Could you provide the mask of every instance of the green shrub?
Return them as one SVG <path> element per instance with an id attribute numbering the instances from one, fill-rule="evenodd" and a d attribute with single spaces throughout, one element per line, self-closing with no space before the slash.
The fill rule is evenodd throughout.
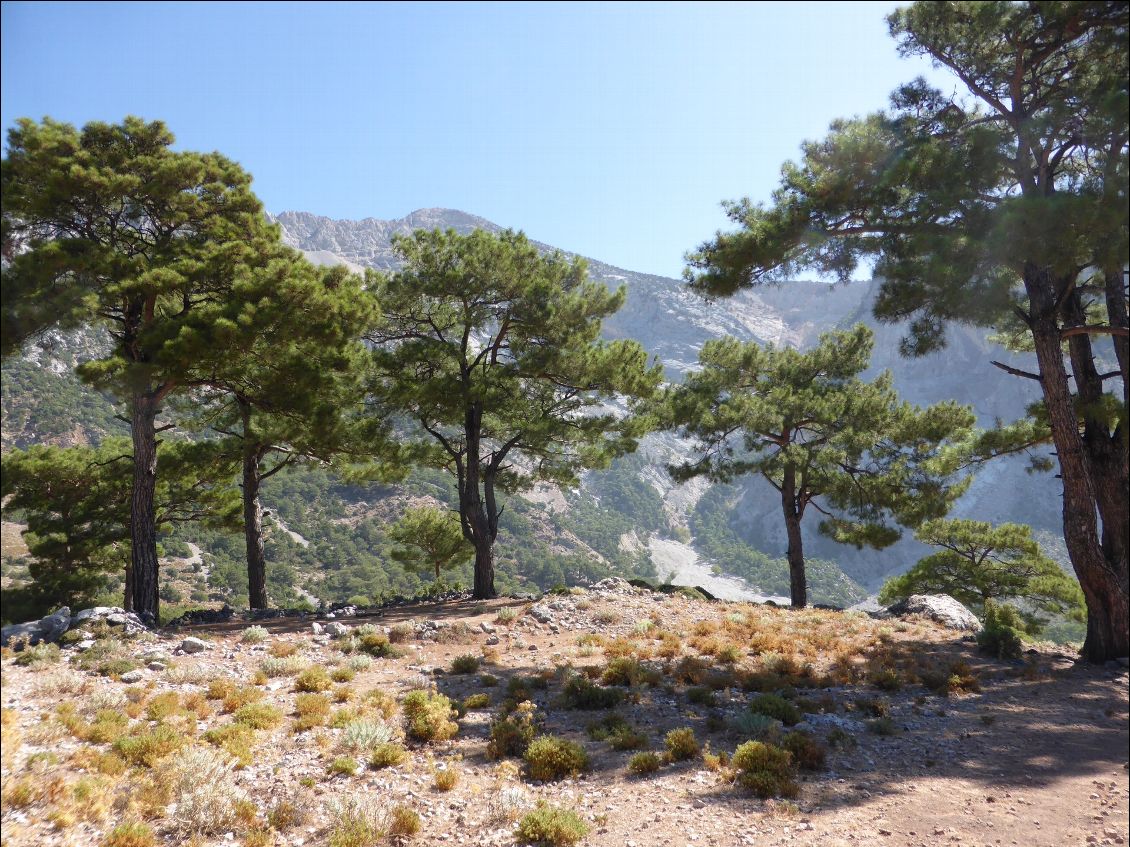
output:
<path id="1" fill-rule="evenodd" d="M 661 763 L 660 757 L 653 752 L 641 752 L 635 754 L 629 759 L 627 767 L 629 771 L 637 775 L 641 775 L 653 773 L 659 770 Z"/>
<path id="2" fill-rule="evenodd" d="M 739 746 L 733 755 L 732 762 L 733 767 L 738 770 L 738 783 L 761 798 L 778 797 L 791 798 L 799 794 L 799 788 L 793 778 L 792 755 L 786 750 L 757 741 L 749 741 Z"/>
<path id="3" fill-rule="evenodd" d="M 467 696 L 462 703 L 462 708 L 464 712 L 474 710 L 487 708 L 490 704 L 490 698 L 489 694 L 483 693 L 478 693 Z"/>
<path id="4" fill-rule="evenodd" d="M 269 631 L 264 627 L 257 625 L 253 625 L 243 630 L 240 642 L 253 645 L 262 643 L 269 638 Z"/>
<path id="5" fill-rule="evenodd" d="M 826 755 L 826 750 L 825 746 L 806 732 L 794 731 L 785 735 L 781 746 L 791 753 L 794 763 L 801 769 L 815 771 L 822 769 L 825 763 Z"/>
<path id="6" fill-rule="evenodd" d="M 488 754 L 491 758 L 499 759 L 509 755 L 522 755 L 536 735 L 535 705 L 529 701 L 524 701 L 512 712 L 496 718 L 491 724 L 488 745 Z"/>
<path id="7" fill-rule="evenodd" d="M 367 654 L 379 658 L 398 658 L 403 655 L 403 651 L 392 645 L 388 637 L 380 633 L 374 632 L 361 636 L 358 645 L 358 649 Z"/>
<path id="8" fill-rule="evenodd" d="M 34 646 L 27 647 L 17 654 L 15 661 L 16 665 L 38 668 L 51 664 L 58 663 L 61 659 L 61 650 L 56 644 L 42 643 Z"/>
<path id="9" fill-rule="evenodd" d="M 749 703 L 749 710 L 754 713 L 761 714 L 779 720 L 786 726 L 791 726 L 800 722 L 803 716 L 794 704 L 784 698 L 774 694 L 760 694 Z"/>
<path id="10" fill-rule="evenodd" d="M 424 741 L 441 741 L 449 739 L 458 732 L 458 724 L 451 720 L 454 712 L 450 699 L 443 694 L 421 690 L 415 690 L 407 694 L 402 702 L 402 706 L 406 720 L 408 733 L 411 737 Z"/>
<path id="11" fill-rule="evenodd" d="M 479 658 L 471 654 L 464 654 L 454 658 L 451 665 L 451 674 L 470 674 L 475 673 L 479 670 L 480 662 Z"/>
<path id="12" fill-rule="evenodd" d="M 164 725 L 159 725 L 151 730 L 147 729 L 121 737 L 114 743 L 113 748 L 123 759 L 136 766 L 151 768 L 162 758 L 182 748 L 187 740 L 172 728 Z"/>
<path id="13" fill-rule="evenodd" d="M 319 692 L 328 690 L 333 687 L 333 681 L 323 666 L 315 665 L 304 669 L 295 679 L 295 690 L 301 692 Z"/>
<path id="14" fill-rule="evenodd" d="M 407 805 L 399 805 L 390 810 L 388 822 L 388 836 L 392 838 L 409 838 L 418 833 L 421 827 L 421 819 L 418 813 Z"/>
<path id="15" fill-rule="evenodd" d="M 580 745 L 554 736 L 543 735 L 536 738 L 528 745 L 524 757 L 531 778 L 540 781 L 550 781 L 576 775 L 589 768 L 589 757 Z"/>
<path id="16" fill-rule="evenodd" d="M 603 688 L 582 675 L 573 674 L 566 681 L 563 687 L 562 698 L 567 708 L 582 710 L 608 709 L 617 706 L 624 699 L 624 692 L 616 688 Z"/>
<path id="17" fill-rule="evenodd" d="M 976 636 L 977 643 L 981 651 L 1001 659 L 1015 660 L 1021 658 L 1023 647 L 1022 634 L 1024 630 L 1024 621 L 1020 614 L 1014 607 L 1007 605 L 999 605 L 990 601 L 986 601 L 983 628 Z"/>
<path id="18" fill-rule="evenodd" d="M 717 699 L 714 691 L 709 686 L 692 686 L 686 690 L 687 703 L 709 707 L 717 706 Z"/>
<path id="19" fill-rule="evenodd" d="M 389 742 L 379 744 L 375 746 L 369 759 L 369 767 L 375 770 L 397 766 L 404 763 L 407 758 L 407 751 L 399 744 Z"/>
<path id="20" fill-rule="evenodd" d="M 283 720 L 283 713 L 278 707 L 265 703 L 249 703 L 236 710 L 233 714 L 233 720 L 237 723 L 243 724 L 253 729 L 270 729 L 278 725 Z"/>
<path id="21" fill-rule="evenodd" d="M 142 822 L 129 822 L 116 825 L 100 842 L 100 847 L 154 847 L 157 842 L 154 832 L 150 826 Z"/>
<path id="22" fill-rule="evenodd" d="M 665 745 L 668 755 L 672 761 L 683 761 L 697 756 L 699 752 L 699 745 L 695 737 L 693 729 L 689 727 L 685 727 L 669 731 L 665 738 Z"/>
<path id="23" fill-rule="evenodd" d="M 352 776 L 359 770 L 359 765 L 357 761 L 350 757 L 337 757 L 330 765 L 328 769 L 331 774 L 338 775 Z"/>
<path id="24" fill-rule="evenodd" d="M 866 726 L 869 731 L 880 736 L 891 736 L 896 734 L 898 730 L 894 720 L 888 716 L 884 716 L 866 722 Z"/>
<path id="25" fill-rule="evenodd" d="M 521 818 L 518 824 L 518 835 L 523 842 L 529 844 L 546 844 L 552 847 L 571 847 L 587 835 L 590 830 L 581 817 L 573 811 L 550 805 L 544 802 L 539 802 L 538 807 Z"/>
<path id="26" fill-rule="evenodd" d="M 638 731 L 619 714 L 611 714 L 597 722 L 589 724 L 587 731 L 591 739 L 598 741 L 607 741 L 613 749 L 620 750 L 640 749 L 647 746 L 648 738 L 646 734 Z"/>

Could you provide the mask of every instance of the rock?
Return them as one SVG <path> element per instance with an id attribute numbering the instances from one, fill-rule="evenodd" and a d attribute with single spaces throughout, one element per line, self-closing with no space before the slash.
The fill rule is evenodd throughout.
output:
<path id="1" fill-rule="evenodd" d="M 112 614 L 125 614 L 125 610 L 119 607 L 92 607 L 80 611 L 72 617 L 72 626 L 86 621 L 92 619 L 100 619 L 105 618 Z"/>
<path id="2" fill-rule="evenodd" d="M 346 636 L 350 633 L 351 629 L 350 627 L 342 623 L 334 621 L 326 625 L 325 630 L 332 638 L 342 638 Z"/>
<path id="3" fill-rule="evenodd" d="M 65 606 L 40 620 L 39 625 L 42 632 L 43 641 L 53 642 L 63 635 L 69 629 L 71 618 L 70 608 Z"/>
<path id="4" fill-rule="evenodd" d="M 147 668 L 152 671 L 162 671 L 166 669 L 166 664 L 161 661 L 155 660 L 147 663 Z"/>
<path id="5" fill-rule="evenodd" d="M 497 635 L 490 635 L 485 641 L 485 645 L 492 646 L 497 645 L 501 642 Z"/>
<path id="6" fill-rule="evenodd" d="M 553 617 L 549 609 L 541 604 L 536 604 L 531 606 L 528 613 L 530 617 L 539 622 L 544 624 L 552 621 Z"/>
<path id="7" fill-rule="evenodd" d="M 195 654 L 210 649 L 211 645 L 201 639 L 194 637 L 188 637 L 183 640 L 180 645 L 180 649 L 187 654 Z"/>
<path id="8" fill-rule="evenodd" d="M 480 623 L 480 627 L 483 632 L 488 634 L 496 632 L 496 628 L 492 625 L 484 621 Z"/>
<path id="9" fill-rule="evenodd" d="M 921 615 L 951 629 L 978 633 L 982 628 L 981 623 L 971 611 L 962 604 L 948 595 L 939 594 L 937 595 L 913 595 L 888 607 L 886 611 L 891 615 L 902 616 L 916 614 Z"/>
<path id="10" fill-rule="evenodd" d="M 19 624 L 4 626 L 0 632 L 0 646 L 6 647 L 11 644 L 33 646 L 43 641 L 43 633 L 38 620 Z"/>
<path id="11" fill-rule="evenodd" d="M 139 682 L 144 679 L 144 673 L 140 670 L 132 670 L 121 675 L 120 680 L 124 683 L 131 684 Z"/>
<path id="12" fill-rule="evenodd" d="M 314 622 L 311 624 L 311 628 L 314 635 L 321 635 L 323 631 L 323 627 L 319 622 Z"/>
<path id="13" fill-rule="evenodd" d="M 605 591 L 622 594 L 634 594 L 633 587 L 628 581 L 623 578 L 614 576 L 605 578 L 595 583 L 592 587 L 593 590 Z"/>

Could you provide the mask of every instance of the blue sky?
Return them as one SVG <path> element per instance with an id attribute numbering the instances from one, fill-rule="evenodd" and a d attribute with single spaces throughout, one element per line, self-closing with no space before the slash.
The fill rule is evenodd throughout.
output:
<path id="1" fill-rule="evenodd" d="M 923 60 L 899 60 L 883 19 L 896 3 L 614 4 L 4 3 L 2 9 L 2 123 L 6 133 L 18 117 L 118 121 L 128 113 L 167 122 L 183 149 L 218 150 L 239 161 L 255 177 L 255 189 L 270 211 L 303 210 L 338 218 L 396 218 L 422 207 L 454 207 L 524 231 L 536 239 L 630 269 L 676 277 L 683 268 L 682 256 L 727 223 L 718 204 L 726 198 L 768 199 L 782 162 L 796 156 L 802 139 L 821 137 L 832 119 L 881 109 L 893 87 L 922 73 L 942 80 Z"/>

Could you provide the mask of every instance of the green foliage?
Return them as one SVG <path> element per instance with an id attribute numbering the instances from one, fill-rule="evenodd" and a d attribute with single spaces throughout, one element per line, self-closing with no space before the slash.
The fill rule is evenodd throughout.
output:
<path id="1" fill-rule="evenodd" d="M 63 448 L 38 445 L 8 453 L 2 458 L 5 510 L 20 510 L 29 527 L 24 537 L 33 558 L 29 566 L 30 586 L 17 590 L 18 598 L 5 598 L 5 615 L 41 616 L 62 604 L 81 609 L 108 587 L 116 588 L 129 564 L 128 527 L 133 472 L 129 440 L 109 437 L 98 448 L 81 447 Z M 238 514 L 238 492 L 230 482 L 233 466 L 209 442 L 170 441 L 164 446 L 162 472 L 155 494 L 158 528 L 169 532 L 175 524 L 205 520 L 210 527 L 232 526 Z"/>
<path id="2" fill-rule="evenodd" d="M 754 713 L 763 715 L 780 721 L 787 726 L 791 726 L 800 722 L 803 716 L 799 709 L 791 702 L 780 696 L 766 693 L 758 695 L 749 702 L 749 710 Z"/>
<path id="3" fill-rule="evenodd" d="M 562 699 L 565 706 L 572 709 L 585 710 L 607 709 L 616 707 L 624 699 L 624 693 L 621 689 L 601 687 L 587 677 L 580 674 L 571 674 L 564 684 L 562 691 Z"/>
<path id="4" fill-rule="evenodd" d="M 517 829 L 519 838 L 526 844 L 542 844 L 554 847 L 570 847 L 588 835 L 589 827 L 575 811 L 553 806 L 541 801 L 536 809 L 526 814 L 519 820 Z"/>
<path id="5" fill-rule="evenodd" d="M 579 774 L 589 768 L 589 757 L 580 745 L 554 736 L 544 735 L 536 738 L 527 746 L 524 756 L 529 772 L 530 778 L 540 781 L 552 781 Z"/>
<path id="6" fill-rule="evenodd" d="M 655 752 L 645 751 L 634 754 L 629 759 L 627 767 L 630 772 L 637 775 L 644 775 L 654 773 L 660 769 L 661 763 L 661 759 Z"/>
<path id="7" fill-rule="evenodd" d="M 693 729 L 689 727 L 684 727 L 669 731 L 666 735 L 664 741 L 668 756 L 673 761 L 683 761 L 697 756 L 699 752 L 699 745 L 695 737 Z"/>
<path id="8" fill-rule="evenodd" d="M 408 509 L 389 530 L 389 537 L 400 546 L 393 549 L 391 557 L 411 571 L 427 574 L 434 573 L 434 578 L 439 582 L 441 570 L 448 570 L 474 557 L 474 549 L 463 536 L 459 518 L 455 513 L 433 508 L 421 507 Z"/>
<path id="9" fill-rule="evenodd" d="M 1027 526 L 1009 523 L 996 526 L 983 522 L 968 520 L 939 520 L 926 522 L 916 533 L 917 540 L 943 549 L 922 559 L 905 574 L 893 578 L 885 584 L 879 596 L 880 602 L 888 604 L 913 594 L 947 593 L 984 617 L 989 601 L 1020 601 L 1030 609 L 1025 628 L 1034 633 L 1040 631 L 1043 622 L 1037 613 L 1067 614 L 1080 618 L 1085 612 L 1083 596 L 1077 582 L 1065 573 L 1058 564 L 1043 554 Z"/>
<path id="10" fill-rule="evenodd" d="M 450 719 L 456 714 L 450 699 L 442 694 L 420 690 L 414 690 L 405 696 L 402 705 L 409 736 L 424 741 L 442 741 L 452 738 L 458 731 L 458 724 Z"/>
<path id="11" fill-rule="evenodd" d="M 775 278 L 789 278 L 805 266 L 846 279 L 863 259 L 869 259 L 880 285 L 873 312 L 881 321 L 909 321 L 901 352 L 917 356 L 944 346 L 947 322 L 994 327 L 1035 351 L 1035 370 L 1023 371 L 1041 388 L 1042 400 L 1031 425 L 981 445 L 989 455 L 1023 449 L 1050 436 L 1063 482 L 1065 542 L 1089 603 L 1085 657 L 1097 662 L 1128 654 L 1130 638 L 1125 609 L 1130 528 L 1130 482 L 1127 478 L 1128 324 L 1125 282 L 1130 226 L 1126 212 L 1128 111 L 1127 4 L 1054 2 L 1039 4 L 918 2 L 893 12 L 887 20 L 902 55 L 924 56 L 953 71 L 961 83 L 956 92 L 934 89 L 920 78 L 895 90 L 888 111 L 833 123 L 827 138 L 804 144 L 800 162 L 786 164 L 770 206 L 745 199 L 727 206 L 738 231 L 719 235 L 688 256 L 687 279 L 699 290 L 722 295 Z M 1105 338 L 1113 340 L 1119 380 L 1108 379 Z"/>
<path id="12" fill-rule="evenodd" d="M 985 604 L 982 630 L 977 635 L 977 642 L 980 649 L 1000 659 L 1018 660 L 1021 656 L 1023 647 L 1022 635 L 1024 624 L 1023 618 L 1015 608 L 1007 605 L 999 605 L 991 600 Z"/>
<path id="13" fill-rule="evenodd" d="M 788 798 L 795 797 L 800 791 L 794 779 L 794 768 L 791 753 L 774 745 L 756 741 L 747 741 L 736 749 L 732 758 L 732 765 L 738 772 L 738 780 L 739 784 L 760 798 L 781 797 Z"/>
<path id="14" fill-rule="evenodd" d="M 417 427 L 416 455 L 420 462 L 452 471 L 457 478 L 462 532 L 478 551 L 475 596 L 494 596 L 493 565 L 490 560 L 500 521 L 495 492 L 515 490 L 540 479 L 573 484 L 579 468 L 599 466 L 634 447 L 635 425 L 613 414 L 594 414 L 602 397 L 613 393 L 633 397 L 650 393 L 659 382 L 659 368 L 646 368 L 646 354 L 636 342 L 598 342 L 601 320 L 619 309 L 624 296 L 588 279 L 583 263 L 539 254 L 523 235 L 507 231 L 495 236 L 478 229 L 469 235 L 420 231 L 393 242 L 405 265 L 402 271 L 379 280 L 379 297 L 387 321 L 372 337 L 382 393 L 393 408 L 401 410 Z M 512 465 L 521 458 L 527 473 L 516 473 Z"/>
<path id="15" fill-rule="evenodd" d="M 746 474 L 759 474 L 781 493 L 784 519 L 790 538 L 791 587 L 794 606 L 807 602 L 800 524 L 809 505 L 815 502 L 824 516 L 819 530 L 842 543 L 882 548 L 901 536 L 894 523 L 912 526 L 942 515 L 969 483 L 954 481 L 960 462 L 949 442 L 966 433 L 974 422 L 971 410 L 946 402 L 921 410 L 899 400 L 887 372 L 868 383 L 857 376 L 868 366 L 874 337 L 867 327 L 859 324 L 851 330 L 825 333 L 816 347 L 805 352 L 724 338 L 707 342 L 700 353 L 701 369 L 668 395 L 665 415 L 686 435 L 697 439 L 698 460 L 671 469 L 678 479 L 702 475 L 724 483 Z"/>
<path id="16" fill-rule="evenodd" d="M 492 722 L 487 750 L 490 757 L 496 759 L 512 755 L 522 755 L 537 734 L 537 723 L 535 715 L 535 706 L 532 702 L 524 701 L 508 714 L 501 715 Z"/>

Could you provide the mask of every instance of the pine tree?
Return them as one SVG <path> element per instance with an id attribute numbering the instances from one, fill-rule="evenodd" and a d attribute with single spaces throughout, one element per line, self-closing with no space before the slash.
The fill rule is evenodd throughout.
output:
<path id="1" fill-rule="evenodd" d="M 133 473 L 129 439 L 111 437 L 96 447 L 63 448 L 43 445 L 12 451 L 3 457 L 3 480 L 0 492 L 5 499 L 5 510 L 19 510 L 28 526 L 23 536 L 33 559 L 29 566 L 30 586 L 5 590 L 5 619 L 39 617 L 58 605 L 82 606 L 89 603 L 108 579 L 116 584 L 129 572 L 129 516 Z M 214 527 L 234 527 L 238 521 L 239 497 L 232 483 L 235 466 L 213 442 L 170 441 L 162 450 L 162 471 L 155 493 L 155 525 L 160 531 L 180 522 L 201 522 Z"/>
<path id="2" fill-rule="evenodd" d="M 914 594 L 942 593 L 950 595 L 983 616 L 991 601 L 1020 601 L 1026 606 L 1031 630 L 1038 631 L 1041 625 L 1040 613 L 1073 614 L 1084 610 L 1082 594 L 1077 584 L 1052 560 L 1042 553 L 1028 526 L 1010 523 L 998 525 L 972 520 L 931 520 L 922 525 L 914 535 L 919 541 L 942 549 L 921 559 L 906 573 L 888 580 L 880 594 L 880 601 L 887 604 Z"/>
<path id="3" fill-rule="evenodd" d="M 652 393 L 660 378 L 659 366 L 648 368 L 645 351 L 634 341 L 600 342 L 600 321 L 620 308 L 625 296 L 589 279 L 582 260 L 567 261 L 558 255 L 542 256 L 524 235 L 508 231 L 495 235 L 479 230 L 465 236 L 450 231 L 418 232 L 393 241 L 405 267 L 382 281 L 378 296 L 385 319 L 379 331 L 371 333 L 382 398 L 413 422 L 417 460 L 450 470 L 456 478 L 462 534 L 475 548 L 474 597 L 481 599 L 495 596 L 493 547 L 498 531 L 500 492 L 517 490 L 538 480 L 572 483 L 581 468 L 606 465 L 614 456 L 634 448 L 638 427 L 631 418 L 601 405 L 617 396 L 636 398 Z"/>
<path id="4" fill-rule="evenodd" d="M 922 410 L 898 400 L 887 371 L 868 383 L 857 376 L 869 365 L 874 336 L 865 325 L 825 334 L 816 347 L 806 352 L 742 342 L 730 337 L 706 342 L 700 354 L 701 370 L 692 374 L 668 396 L 667 421 L 695 440 L 700 459 L 670 469 L 679 480 L 703 474 L 720 483 L 748 474 L 759 474 L 779 493 L 787 536 L 792 606 L 803 607 L 808 601 L 801 521 L 810 507 L 823 517 L 819 529 L 841 543 L 882 548 L 901 537 L 896 523 L 913 526 L 944 514 L 969 482 L 955 481 L 961 455 L 951 446 L 970 431 L 974 419 L 971 410 L 946 401 Z"/>
<path id="5" fill-rule="evenodd" d="M 916 355 L 943 345 L 946 324 L 952 321 L 994 326 L 1014 320 L 1028 337 L 1037 362 L 1037 371 L 1007 370 L 1037 384 L 1063 484 L 1064 538 L 1087 602 L 1089 627 L 1083 655 L 1095 663 L 1130 654 L 1130 433 L 1126 424 L 1130 384 L 1130 325 L 1125 278 L 1130 242 L 1127 208 L 1130 119 L 1127 48 L 1130 7 L 1124 2 L 979 3 L 928 2 L 897 11 L 887 20 L 903 54 L 926 56 L 958 77 L 965 95 L 957 98 L 917 80 L 895 91 L 889 112 L 834 123 L 826 140 L 804 144 L 801 163 L 788 164 L 769 208 L 744 200 L 728 207 L 740 231 L 719 235 L 690 256 L 688 274 L 696 288 L 722 295 L 808 265 L 847 276 L 862 256 L 875 257 L 875 275 L 883 280 L 874 313 L 882 320 L 912 319 L 903 352 Z M 1108 354 L 1118 363 L 1113 372 L 1100 364 Z"/>
<path id="6" fill-rule="evenodd" d="M 104 358 L 83 364 L 79 375 L 95 386 L 111 390 L 128 402 L 134 467 L 129 516 L 131 561 L 126 603 L 145 618 L 158 619 L 155 491 L 158 479 L 158 418 L 164 401 L 174 392 L 192 387 L 179 370 L 180 359 L 167 353 L 187 323 L 207 323 L 200 313 L 221 307 L 244 266 L 260 261 L 266 246 L 279 239 L 250 190 L 250 178 L 237 164 L 217 153 L 173 152 L 173 137 L 163 124 L 129 117 L 121 124 L 89 123 L 81 130 L 46 118 L 41 124 L 23 118 L 10 133 L 2 171 L 4 245 L 9 261 L 4 266 L 3 350 L 7 354 L 44 329 L 94 324 L 104 329 L 112 347 Z"/>
<path id="7" fill-rule="evenodd" d="M 197 400 L 202 411 L 197 421 L 228 437 L 231 449 L 241 462 L 244 524 L 250 607 L 257 610 L 268 606 L 261 484 L 285 468 L 304 461 L 329 462 L 340 456 L 391 458 L 392 449 L 378 415 L 360 415 L 368 356 L 359 336 L 374 323 L 378 312 L 375 301 L 364 289 L 362 279 L 341 267 L 315 268 L 298 253 L 276 243 L 262 267 L 250 267 L 234 284 L 222 308 L 203 313 L 203 321 L 188 323 L 165 352 L 169 360 L 176 356 L 182 380 L 202 387 Z"/>
<path id="8" fill-rule="evenodd" d="M 434 573 L 435 582 L 439 582 L 442 570 L 450 569 L 474 557 L 474 549 L 464 537 L 458 516 L 451 512 L 435 508 L 421 507 L 408 509 L 390 530 L 389 537 L 400 546 L 392 550 L 392 558 L 411 570 L 423 573 Z"/>

